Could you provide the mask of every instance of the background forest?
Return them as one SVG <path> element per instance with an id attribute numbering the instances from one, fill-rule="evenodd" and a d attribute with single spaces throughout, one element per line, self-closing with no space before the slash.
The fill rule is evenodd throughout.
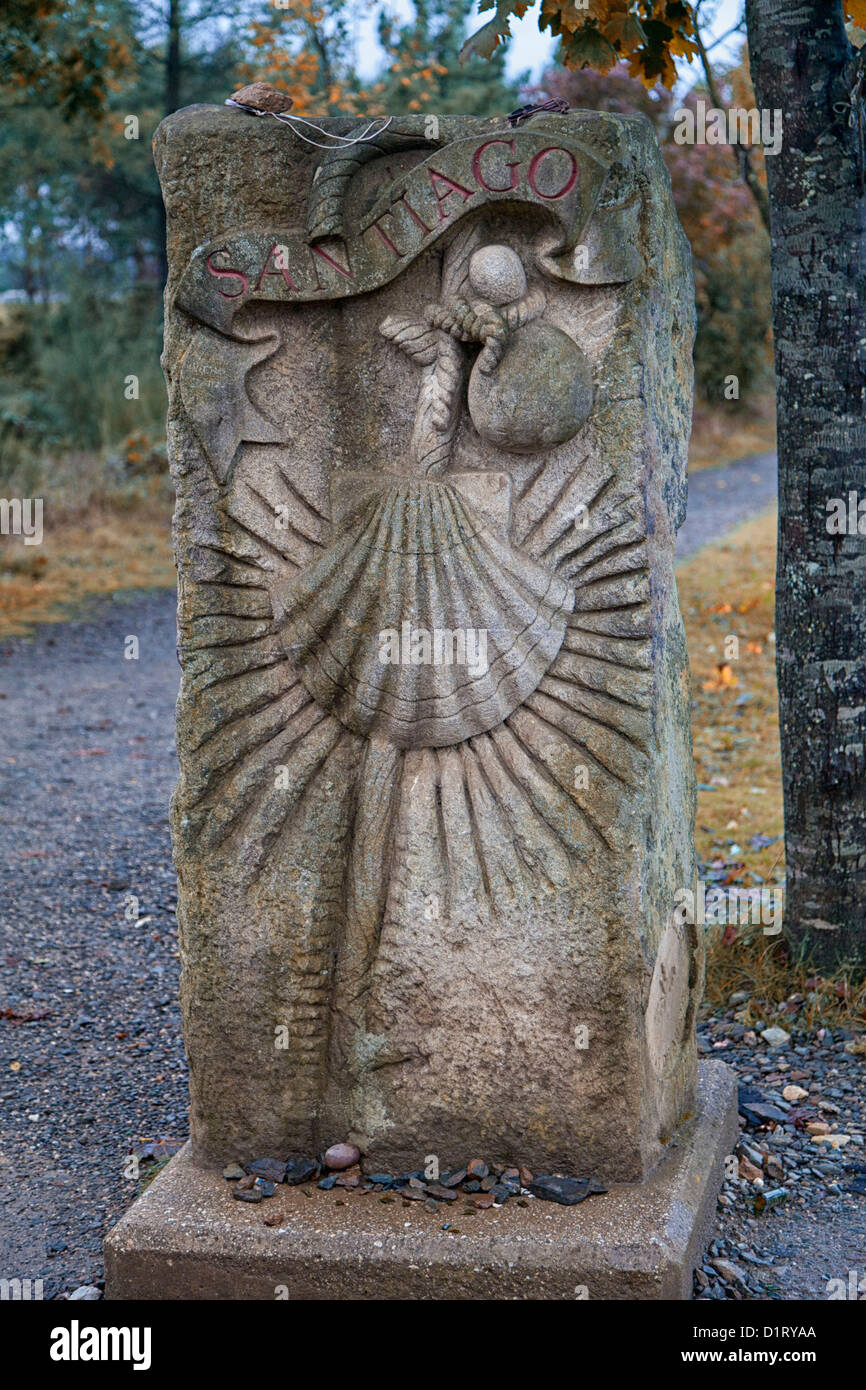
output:
<path id="1" fill-rule="evenodd" d="M 365 82 L 358 74 L 358 6 L 340 0 L 152 0 L 99 0 L 72 7 L 7 0 L 0 119 L 0 489 L 26 496 L 50 489 L 53 506 L 72 516 L 95 504 L 132 505 L 167 497 L 164 440 L 165 393 L 160 368 L 163 218 L 151 153 L 152 133 L 165 114 L 186 104 L 223 101 L 236 87 L 255 79 L 268 80 L 291 94 L 295 112 L 309 116 L 430 111 L 495 115 L 548 96 L 564 97 L 571 106 L 647 114 L 662 143 L 680 216 L 692 246 L 699 317 L 696 349 L 698 430 L 695 455 L 721 445 L 729 456 L 771 443 L 768 237 L 729 147 L 677 144 L 672 140 L 677 106 L 708 97 L 699 84 L 686 96 L 647 89 L 620 64 L 606 75 L 552 66 L 532 85 L 528 73 L 509 76 L 506 47 L 462 65 L 457 58 L 475 8 L 471 0 L 417 0 L 409 22 L 398 22 L 388 4 L 374 4 L 381 59 L 379 71 Z M 747 68 L 742 62 L 715 74 L 727 102 L 753 105 Z M 739 398 L 726 400 L 725 378 L 737 377 Z"/>

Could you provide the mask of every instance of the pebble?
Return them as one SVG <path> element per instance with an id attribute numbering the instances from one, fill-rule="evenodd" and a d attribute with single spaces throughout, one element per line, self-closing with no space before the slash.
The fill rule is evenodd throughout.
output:
<path id="1" fill-rule="evenodd" d="M 745 1275 L 743 1271 L 731 1261 L 723 1258 L 715 1258 L 711 1260 L 711 1264 L 717 1273 L 728 1283 L 745 1283 Z"/>
<path id="2" fill-rule="evenodd" d="M 738 1174 L 740 1178 L 753 1183 L 758 1182 L 763 1183 L 763 1170 L 744 1157 L 740 1157 L 738 1165 Z"/>
<path id="3" fill-rule="evenodd" d="M 796 1084 L 789 1084 L 784 1087 L 782 1091 L 782 1095 L 785 1100 L 792 1103 L 806 1098 L 809 1094 L 808 1090 Z"/>
<path id="4" fill-rule="evenodd" d="M 102 1293 L 100 1289 L 92 1285 L 81 1285 L 68 1295 L 68 1301 L 97 1301 L 102 1299 Z"/>
<path id="5" fill-rule="evenodd" d="M 579 1179 L 551 1176 L 535 1179 L 530 1168 L 487 1163 L 481 1158 L 472 1159 L 464 1167 L 443 1172 L 437 1181 L 427 1182 L 421 1170 L 396 1176 L 385 1172 L 363 1175 L 360 1165 L 360 1151 L 353 1144 L 335 1144 L 316 1159 L 296 1157 L 283 1160 L 266 1157 L 250 1161 L 246 1165 L 230 1164 L 223 1170 L 224 1176 L 235 1183 L 233 1194 L 239 1200 L 256 1202 L 273 1195 L 275 1183 L 282 1181 L 293 1187 L 318 1178 L 318 1187 L 326 1192 L 338 1187 L 346 1192 L 361 1189 L 366 1192 L 392 1190 L 403 1198 L 405 1205 L 421 1201 L 432 1211 L 438 1203 L 456 1201 L 460 1195 L 473 1197 L 470 1212 L 501 1206 L 524 1191 L 564 1205 L 574 1205 L 592 1193 L 603 1193 L 606 1189 L 594 1179 Z M 395 1197 L 380 1195 L 380 1201 L 394 1202 Z M 275 1218 L 264 1218 L 267 1224 L 279 1224 Z M 522 1199 L 518 1204 L 525 1208 L 530 1204 Z M 330 1170 L 321 1177 L 323 1167 Z"/>
<path id="6" fill-rule="evenodd" d="M 305 1158 L 290 1159 L 286 1162 L 284 1180 L 287 1185 L 294 1186 L 311 1180 L 320 1174 L 320 1165 L 316 1160 Z"/>
<path id="7" fill-rule="evenodd" d="M 745 1284 L 729 1281 L 708 1262 L 695 1280 L 695 1298 L 728 1300 L 820 1297 L 822 1270 L 815 1267 L 835 1235 L 853 1254 L 860 1228 L 850 1229 L 855 1188 L 846 1189 L 845 1158 L 858 1151 L 856 1135 L 863 1130 L 865 1117 L 862 1061 L 846 1053 L 841 1029 L 812 1031 L 801 1015 L 788 1024 L 789 1041 L 775 1049 L 739 1030 L 741 1020 L 731 1010 L 698 1025 L 705 1052 L 712 1052 L 718 1040 L 731 1039 L 728 1056 L 738 1071 L 741 1132 L 737 1142 L 738 1176 L 726 1181 L 717 1206 L 718 1238 L 709 1258 L 727 1260 L 745 1272 Z M 829 1143 L 824 1136 L 836 1137 L 837 1131 L 849 1135 L 848 1144 Z M 754 1169 L 763 1171 L 764 1183 L 753 1181 Z M 769 1249 L 753 1244 L 763 1234 Z M 769 1017 L 755 1032 L 762 1033 L 770 1027 Z M 861 1194 L 866 1197 L 866 1169 Z"/>
<path id="8" fill-rule="evenodd" d="M 357 1146 L 347 1143 L 340 1143 L 330 1146 L 323 1155 L 325 1166 L 332 1171 L 341 1171 L 349 1168 L 357 1164 L 361 1156 L 360 1151 Z"/>
<path id="9" fill-rule="evenodd" d="M 231 100 L 238 105 L 255 110 L 264 110 L 280 114 L 290 109 L 294 103 L 291 97 L 271 84 L 263 81 L 257 81 L 232 92 Z"/>
<path id="10" fill-rule="evenodd" d="M 244 1166 L 247 1174 L 252 1174 L 257 1177 L 262 1177 L 273 1183 L 282 1183 L 286 1174 L 286 1161 L 266 1157 L 254 1160 Z"/>
<path id="11" fill-rule="evenodd" d="M 791 1035 L 775 1025 L 762 1030 L 760 1035 L 771 1048 L 776 1049 L 783 1047 L 791 1041 Z"/>
<path id="12" fill-rule="evenodd" d="M 265 1194 L 260 1190 L 253 1186 L 249 1188 L 243 1188 L 239 1182 L 232 1187 L 232 1194 L 233 1198 L 243 1201 L 257 1203 L 262 1201 Z"/>
<path id="13" fill-rule="evenodd" d="M 595 1178 L 580 1179 L 556 1176 L 543 1175 L 534 1178 L 529 1187 L 531 1193 L 542 1200 L 552 1201 L 564 1205 L 573 1205 L 582 1201 L 588 1196 L 595 1193 L 603 1193 L 607 1190 Z"/>
<path id="14" fill-rule="evenodd" d="M 460 1169 L 451 1171 L 444 1173 L 440 1176 L 440 1181 L 443 1186 L 450 1189 L 459 1185 L 467 1177 L 467 1170 L 465 1167 Z"/>

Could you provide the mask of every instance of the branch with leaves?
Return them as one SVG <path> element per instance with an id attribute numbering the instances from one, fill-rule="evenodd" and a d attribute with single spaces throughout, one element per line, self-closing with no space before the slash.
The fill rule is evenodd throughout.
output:
<path id="1" fill-rule="evenodd" d="M 675 60 L 684 57 L 690 62 L 702 52 L 696 21 L 699 5 L 686 0 L 587 0 L 583 5 L 570 0 L 542 0 L 539 27 L 560 38 L 559 60 L 570 69 L 590 67 L 606 74 L 619 61 L 628 61 L 630 74 L 649 87 L 659 84 L 672 89 L 677 79 Z M 521 19 L 531 6 L 526 0 L 481 0 L 480 12 L 494 11 L 494 15 L 466 41 L 461 52 L 462 62 L 476 56 L 491 57 L 498 44 L 509 41 L 511 19 Z M 866 0 L 844 0 L 845 17 L 858 26 L 866 26 Z"/>

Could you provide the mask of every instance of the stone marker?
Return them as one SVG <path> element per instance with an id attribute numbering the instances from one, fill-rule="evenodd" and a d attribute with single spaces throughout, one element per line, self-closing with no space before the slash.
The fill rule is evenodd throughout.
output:
<path id="1" fill-rule="evenodd" d="M 416 1170 L 433 1154 L 444 1172 L 479 1153 L 543 1173 L 639 1184 L 697 1108 L 694 1018 L 703 973 L 696 927 L 678 922 L 675 893 L 695 878 L 687 658 L 672 569 L 676 530 L 684 515 L 694 313 L 689 253 L 654 136 L 645 120 L 584 112 L 537 115 L 513 131 L 504 119 L 401 117 L 356 129 L 348 118 L 325 121 L 335 147 L 313 146 L 288 123 L 234 108 L 193 107 L 164 120 L 154 143 L 167 212 L 169 264 L 165 365 L 169 385 L 182 681 L 177 720 L 181 776 L 171 812 L 179 887 L 184 1025 L 191 1075 L 191 1172 L 269 1155 L 315 1154 L 337 1140 L 358 1145 L 365 1172 Z M 108 1242 L 118 1297 L 148 1283 L 135 1251 L 168 1257 L 135 1226 L 159 1220 L 159 1178 L 140 1218 L 135 1207 Z M 718 1082 L 689 1142 L 720 1161 L 731 1086 Z M 707 1173 L 692 1215 L 697 1231 L 716 1197 Z M 248 1219 L 230 1200 L 219 1220 Z M 577 1231 L 585 1206 L 566 1213 Z"/>

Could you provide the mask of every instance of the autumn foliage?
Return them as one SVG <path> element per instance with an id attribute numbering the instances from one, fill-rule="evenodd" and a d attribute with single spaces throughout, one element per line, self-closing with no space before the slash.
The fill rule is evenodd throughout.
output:
<path id="1" fill-rule="evenodd" d="M 645 115 L 654 125 L 671 179 L 676 208 L 692 249 L 698 312 L 698 331 L 695 349 L 696 383 L 698 391 L 707 401 L 724 403 L 724 378 L 736 375 L 740 397 L 766 384 L 770 363 L 769 244 L 753 200 L 726 146 L 675 143 L 676 109 L 673 97 L 665 89 L 647 89 L 621 62 L 605 75 L 589 69 L 578 72 L 556 67 L 546 72 L 535 94 L 563 98 L 571 107 Z M 745 59 L 719 78 L 732 103 L 750 106 L 754 103 Z M 696 92 L 686 96 L 683 106 L 693 104 L 699 97 Z M 758 173 L 763 178 L 762 155 L 758 151 Z"/>
<path id="2" fill-rule="evenodd" d="M 539 25 L 560 39 L 559 60 L 569 70 L 591 68 L 604 75 L 621 62 L 626 63 L 629 75 L 640 80 L 648 89 L 659 84 L 671 90 L 677 78 L 675 60 L 680 57 L 691 61 L 699 51 L 696 28 L 696 5 L 685 0 L 582 0 L 542 0 Z M 464 56 L 490 56 L 509 37 L 511 18 L 522 18 L 530 7 L 528 0 L 481 0 L 480 12 L 495 11 L 494 16 L 469 38 L 463 49 Z M 866 26 L 866 0 L 844 0 L 845 17 L 862 27 Z"/>

